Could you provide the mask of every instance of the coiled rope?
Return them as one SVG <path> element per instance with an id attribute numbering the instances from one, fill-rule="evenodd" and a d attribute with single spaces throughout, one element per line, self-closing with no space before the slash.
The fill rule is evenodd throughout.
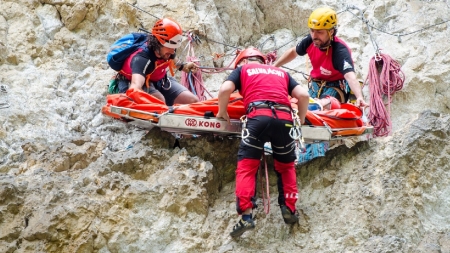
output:
<path id="1" fill-rule="evenodd" d="M 199 98 L 200 102 L 208 99 L 205 94 L 206 91 L 210 98 L 213 98 L 212 94 L 206 89 L 202 76 L 203 70 L 201 66 L 199 70 L 194 73 L 192 72 L 187 73 L 183 72 L 181 74 L 181 84 L 183 85 L 195 95 Z M 193 34 L 189 31 L 187 35 L 189 41 L 183 53 L 187 48 L 186 62 L 193 62 L 198 65 L 200 61 L 195 55 L 194 50 L 193 44 L 196 40 L 194 39 Z"/>
<path id="2" fill-rule="evenodd" d="M 380 54 L 375 56 L 370 60 L 369 67 L 369 72 L 365 82 L 369 82 L 370 94 L 369 120 L 374 129 L 374 136 L 385 136 L 389 135 L 392 129 L 390 114 L 391 110 L 390 105 L 392 101 L 392 95 L 403 88 L 405 76 L 399 63 L 386 54 Z M 387 97 L 387 102 L 384 103 L 383 95 Z"/>

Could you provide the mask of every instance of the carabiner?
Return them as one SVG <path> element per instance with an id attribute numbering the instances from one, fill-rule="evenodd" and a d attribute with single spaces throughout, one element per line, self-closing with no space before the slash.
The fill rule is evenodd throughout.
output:
<path id="1" fill-rule="evenodd" d="M 301 133 L 300 129 L 299 129 L 296 127 L 292 127 L 289 132 L 289 134 L 292 139 L 296 140 L 300 139 L 301 135 Z"/>
<path id="2" fill-rule="evenodd" d="M 161 87 L 165 90 L 169 90 L 171 87 L 171 82 L 169 78 L 164 79 L 166 80 L 163 79 Z M 169 84 L 168 88 L 165 88 L 164 86 L 166 82 L 167 80 Z"/>
<path id="3" fill-rule="evenodd" d="M 246 139 L 250 135 L 248 129 L 244 128 L 243 128 L 241 133 L 241 137 L 242 139 Z"/>
<path id="4" fill-rule="evenodd" d="M 244 139 L 250 136 L 248 129 L 246 127 L 247 118 L 246 115 L 244 115 L 240 117 L 240 121 L 242 122 L 242 125 L 241 138 Z"/>

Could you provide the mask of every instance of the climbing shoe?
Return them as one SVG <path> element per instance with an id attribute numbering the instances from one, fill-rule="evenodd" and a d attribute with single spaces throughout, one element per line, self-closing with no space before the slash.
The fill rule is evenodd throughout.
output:
<path id="1" fill-rule="evenodd" d="M 238 223 L 233 227 L 233 231 L 230 234 L 231 237 L 235 238 L 240 236 L 246 231 L 254 229 L 255 227 L 254 221 L 251 219 L 249 219 L 245 221 L 241 219 L 240 219 Z"/>
<path id="2" fill-rule="evenodd" d="M 280 207 L 283 219 L 286 224 L 293 224 L 298 223 L 299 218 L 298 217 L 298 213 L 297 211 L 293 212 L 291 212 L 287 206 L 283 205 L 280 206 Z"/>

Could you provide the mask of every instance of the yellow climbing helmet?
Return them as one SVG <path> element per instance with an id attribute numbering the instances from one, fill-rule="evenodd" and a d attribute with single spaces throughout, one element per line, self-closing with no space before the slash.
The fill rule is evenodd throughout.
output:
<path id="1" fill-rule="evenodd" d="M 332 9 L 327 7 L 323 7 L 317 9 L 312 12 L 308 20 L 308 27 L 312 29 L 321 30 L 319 29 L 324 29 L 328 30 L 336 27 L 338 22 L 337 19 L 336 12 Z"/>

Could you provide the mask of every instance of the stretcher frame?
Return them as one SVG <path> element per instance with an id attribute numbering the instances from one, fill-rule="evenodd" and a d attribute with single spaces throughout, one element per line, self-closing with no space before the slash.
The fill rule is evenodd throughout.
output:
<path id="1" fill-rule="evenodd" d="M 212 134 L 218 136 L 223 136 L 241 138 L 242 124 L 240 120 L 232 119 L 229 124 L 225 120 L 212 117 L 204 117 L 188 115 L 184 115 L 169 113 L 165 113 L 160 115 L 153 113 L 127 108 L 123 107 L 111 106 L 109 108 L 110 112 L 119 116 L 130 124 L 145 129 L 149 129 L 157 127 L 164 131 L 172 133 L 190 135 L 199 135 Z M 305 143 L 311 143 L 327 141 L 340 140 L 348 138 L 353 138 L 355 135 L 342 136 L 334 134 L 343 130 L 351 130 L 351 128 L 344 128 L 334 129 L 324 126 L 303 125 L 301 128 L 301 134 Z M 373 126 L 366 126 L 361 135 L 356 136 L 369 135 L 373 133 Z M 140 115 L 142 118 L 135 117 L 132 115 Z"/>

